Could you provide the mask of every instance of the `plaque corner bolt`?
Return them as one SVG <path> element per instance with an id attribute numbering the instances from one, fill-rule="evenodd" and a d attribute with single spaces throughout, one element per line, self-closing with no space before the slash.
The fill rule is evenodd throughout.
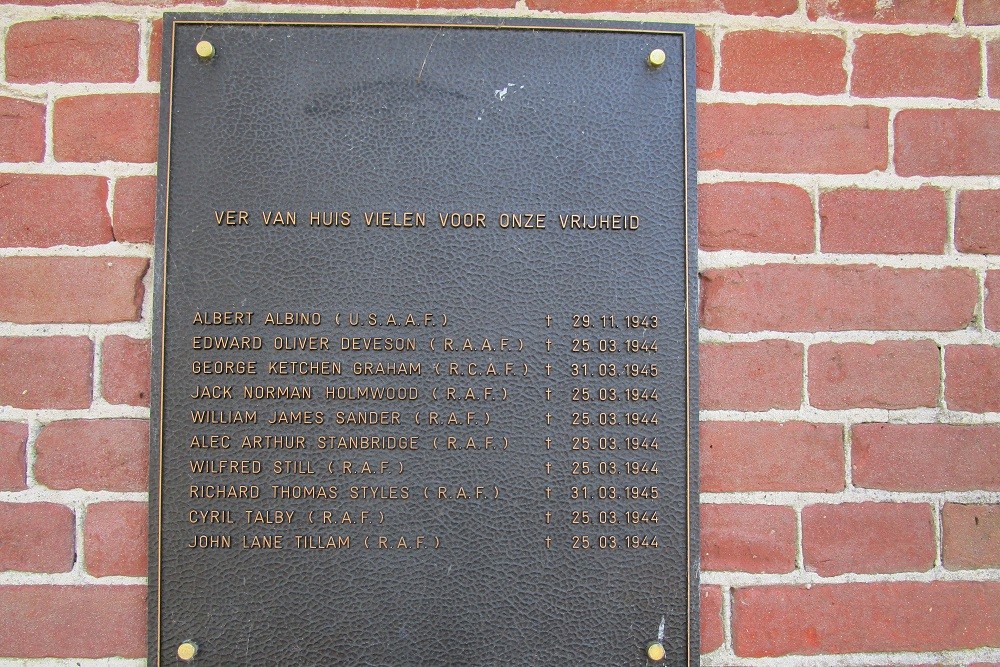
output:
<path id="1" fill-rule="evenodd" d="M 206 40 L 201 40 L 196 44 L 195 51 L 200 58 L 204 60 L 208 60 L 215 56 L 215 48 L 213 44 Z"/>
<path id="2" fill-rule="evenodd" d="M 665 658 L 666 654 L 664 646 L 659 641 L 648 644 L 646 651 L 647 658 L 654 663 L 661 663 Z"/>
<path id="3" fill-rule="evenodd" d="M 192 661 L 196 656 L 198 652 L 198 644 L 192 641 L 185 641 L 178 646 L 177 653 L 179 659 L 186 662 Z"/>
<path id="4" fill-rule="evenodd" d="M 648 62 L 651 67 L 658 68 L 662 66 L 666 61 L 666 53 L 661 49 L 655 49 L 648 55 Z"/>

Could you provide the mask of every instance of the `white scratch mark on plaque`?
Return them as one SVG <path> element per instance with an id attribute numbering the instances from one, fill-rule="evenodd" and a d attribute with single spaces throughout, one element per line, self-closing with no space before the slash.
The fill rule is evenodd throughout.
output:
<path id="1" fill-rule="evenodd" d="M 494 90 L 494 95 L 498 100 L 502 102 L 509 92 L 515 92 L 511 90 L 516 84 L 508 82 L 506 86 L 502 89 Z M 525 87 L 522 85 L 518 87 L 517 86 L 517 90 L 521 90 Z"/>
<path id="2" fill-rule="evenodd" d="M 503 102 L 508 95 L 519 90 L 523 90 L 525 86 L 524 85 L 516 86 L 516 84 L 512 82 L 508 82 L 502 89 L 494 89 L 494 97 L 498 102 Z M 492 110 L 497 103 L 491 101 L 488 107 L 481 108 L 477 117 L 477 121 L 482 121 L 484 115 L 488 109 Z"/>
<path id="3" fill-rule="evenodd" d="M 436 33 L 430 43 L 418 73 L 416 80 L 418 82 L 420 82 L 422 75 L 430 54 L 433 48 L 435 42 L 438 36 L 441 35 L 444 29 L 442 28 Z"/>
<path id="4" fill-rule="evenodd" d="M 658 633 L 658 642 L 662 643 L 664 641 L 665 633 L 665 616 L 661 616 L 661 622 L 659 626 Z"/>

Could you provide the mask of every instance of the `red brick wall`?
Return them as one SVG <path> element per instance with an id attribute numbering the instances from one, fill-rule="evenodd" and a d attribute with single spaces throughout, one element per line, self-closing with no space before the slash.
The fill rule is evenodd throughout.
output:
<path id="1" fill-rule="evenodd" d="M 688 22 L 698 25 L 702 385 L 703 664 L 722 666 L 1000 665 L 1000 0 L 518 0 L 348 0 L 347 5 L 454 11 L 482 9 L 518 16 L 577 11 L 593 17 Z M 152 236 L 161 10 L 207 8 L 179 0 L 121 0 L 118 4 L 15 0 L 0 11 L 0 550 L 0 667 L 79 664 L 74 658 L 124 657 L 113 665 L 140 665 L 145 651 L 145 520 Z M 334 5 L 220 2 L 205 3 L 221 11 L 338 11 Z"/>

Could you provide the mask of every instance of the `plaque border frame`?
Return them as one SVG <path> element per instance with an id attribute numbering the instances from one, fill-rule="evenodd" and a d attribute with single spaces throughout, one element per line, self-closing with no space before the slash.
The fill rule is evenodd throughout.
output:
<path id="1" fill-rule="evenodd" d="M 676 35 L 681 37 L 683 106 L 685 314 L 686 469 L 687 637 L 687 667 L 697 664 L 700 653 L 700 561 L 698 516 L 692 523 L 692 509 L 699 506 L 699 462 L 698 319 L 692 320 L 692 303 L 699 303 L 697 227 L 697 153 L 691 149 L 697 145 L 695 105 L 696 82 L 695 25 L 654 22 L 518 17 L 498 15 L 404 14 L 329 14 L 164 12 L 160 86 L 155 243 L 151 267 L 154 271 L 152 312 L 149 480 L 149 554 L 147 588 L 147 660 L 157 667 L 162 664 L 162 511 L 164 363 L 167 256 L 174 76 L 173 60 L 178 25 L 206 25 L 422 28 L 453 29 L 495 29 Z M 156 531 L 151 530 L 155 517 Z"/>

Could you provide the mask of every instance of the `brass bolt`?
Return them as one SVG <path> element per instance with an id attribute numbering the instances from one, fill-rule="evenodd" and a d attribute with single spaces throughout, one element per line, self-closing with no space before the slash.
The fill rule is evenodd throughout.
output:
<path id="1" fill-rule="evenodd" d="M 666 53 L 661 49 L 655 49 L 649 53 L 648 59 L 649 65 L 655 68 L 662 66 L 666 60 Z"/>
<path id="2" fill-rule="evenodd" d="M 203 40 L 198 42 L 195 49 L 198 56 L 204 60 L 211 59 L 215 54 L 215 48 L 212 43 L 206 40 Z"/>
<path id="3" fill-rule="evenodd" d="M 653 662 L 658 663 L 665 659 L 666 652 L 662 644 L 658 642 L 648 644 L 646 652 L 648 659 Z"/>
<path id="4" fill-rule="evenodd" d="M 178 658 L 186 662 L 192 661 L 198 653 L 198 645 L 192 641 L 185 641 L 179 645 L 177 652 Z"/>

